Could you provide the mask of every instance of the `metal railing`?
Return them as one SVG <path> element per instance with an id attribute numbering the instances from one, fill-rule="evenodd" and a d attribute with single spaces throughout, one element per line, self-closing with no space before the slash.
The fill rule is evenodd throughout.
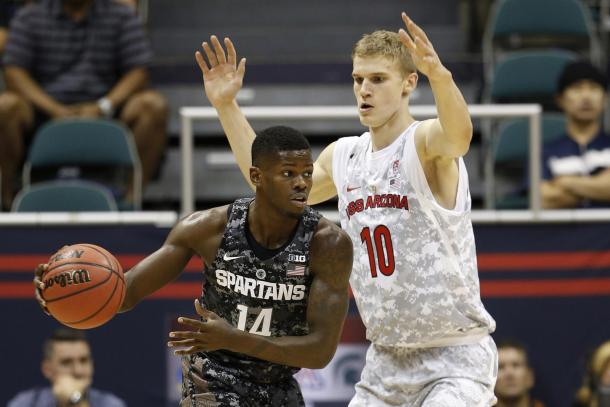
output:
<path id="1" fill-rule="evenodd" d="M 530 194 L 530 207 L 536 218 L 540 210 L 540 192 L 538 187 L 540 180 L 541 135 L 540 119 L 542 111 L 541 106 L 536 104 L 507 104 L 497 105 L 469 105 L 469 112 L 473 118 L 511 118 L 524 117 L 528 119 L 530 132 L 529 145 L 529 180 L 532 187 Z M 182 107 L 180 111 L 181 121 L 181 136 L 180 143 L 182 163 L 182 176 L 181 209 L 182 214 L 190 213 L 195 209 L 194 194 L 193 147 L 193 121 L 217 120 L 217 115 L 215 109 L 211 107 Z M 302 120 L 321 119 L 327 120 L 340 119 L 358 119 L 357 108 L 352 106 L 265 106 L 263 107 L 243 107 L 242 111 L 249 120 L 257 120 L 272 119 L 278 121 L 292 119 Z M 432 105 L 410 106 L 410 113 L 416 118 L 429 118 L 437 115 L 436 107 Z"/>

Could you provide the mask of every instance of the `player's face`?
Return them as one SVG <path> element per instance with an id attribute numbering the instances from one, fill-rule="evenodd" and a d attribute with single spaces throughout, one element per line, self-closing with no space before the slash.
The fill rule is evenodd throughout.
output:
<path id="1" fill-rule="evenodd" d="M 384 125 L 401 112 L 407 96 L 414 87 L 417 80 L 416 74 L 410 74 L 408 78 L 404 78 L 400 70 L 398 62 L 388 57 L 360 57 L 356 56 L 353 61 L 353 88 L 357 103 L 360 120 L 363 125 L 373 128 L 377 128 Z"/>
<path id="2" fill-rule="evenodd" d="M 603 88 L 595 82 L 588 80 L 581 80 L 567 87 L 558 99 L 560 107 L 564 110 L 565 114 L 572 120 L 579 122 L 583 122 L 598 121 L 602 114 L 604 108 L 606 96 Z"/>
<path id="3" fill-rule="evenodd" d="M 283 151 L 278 153 L 276 160 L 269 160 L 261 169 L 261 183 L 260 187 L 270 203 L 276 207 L 280 212 L 292 217 L 299 217 L 302 213 L 306 204 L 312 185 L 313 161 L 310 150 L 297 150 L 293 151 Z"/>
<path id="4" fill-rule="evenodd" d="M 499 363 L 498 375 L 495 390 L 496 396 L 502 400 L 507 400 L 521 397 L 528 393 L 533 385 L 533 375 L 528 365 L 524 354 L 519 350 L 511 348 L 503 348 L 498 351 Z"/>
<path id="5" fill-rule="evenodd" d="M 43 361 L 43 372 L 49 381 L 53 382 L 59 377 L 65 375 L 69 375 L 77 379 L 85 381 L 90 386 L 93 374 L 93 362 L 89 346 L 85 341 L 58 341 L 53 344 L 53 351 L 51 357 L 47 360 Z"/>

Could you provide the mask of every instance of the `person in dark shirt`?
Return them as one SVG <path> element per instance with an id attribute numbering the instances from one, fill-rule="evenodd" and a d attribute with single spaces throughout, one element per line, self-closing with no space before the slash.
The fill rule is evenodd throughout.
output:
<path id="1" fill-rule="evenodd" d="M 132 7 L 112 0 L 43 0 L 20 9 L 12 19 L 5 53 L 3 58 L 7 91 L 0 95 L 0 168 L 2 172 L 2 198 L 4 207 L 9 208 L 15 192 L 15 180 L 28 140 L 38 126 L 48 120 L 75 117 L 95 117 L 116 118 L 127 124 L 133 133 L 142 165 L 144 186 L 154 173 L 164 150 L 167 113 L 166 101 L 159 93 L 148 88 L 149 76 L 147 66 L 151 61 L 152 53 L 141 23 Z"/>
<path id="2" fill-rule="evenodd" d="M 58 328 L 43 344 L 43 361 L 41 367 L 43 375 L 49 380 L 51 387 L 35 388 L 21 392 L 8 402 L 8 407 L 126 407 L 126 403 L 114 395 L 91 387 L 94 369 L 90 346 L 83 331 L 64 328 Z"/>
<path id="3" fill-rule="evenodd" d="M 610 206 L 610 136 L 603 131 L 601 122 L 607 99 L 607 79 L 599 70 L 587 62 L 579 61 L 567 65 L 559 77 L 557 102 L 564 112 L 567 120 L 565 135 L 552 142 L 545 144 L 543 148 L 543 165 L 541 190 L 542 206 L 546 208 L 581 208 Z"/>
<path id="4" fill-rule="evenodd" d="M 352 266 L 353 248 L 349 236 L 332 222 L 322 217 L 306 204 L 312 184 L 313 161 L 309 144 L 300 132 L 284 126 L 276 126 L 261 132 L 252 145 L 252 165 L 249 179 L 256 187 L 255 199 L 238 199 L 233 204 L 193 213 L 182 220 L 173 228 L 162 247 L 125 273 L 126 295 L 120 311 L 130 310 L 141 300 L 175 279 L 195 254 L 205 261 L 202 295 L 194 304 L 201 321 L 184 317 L 177 319 L 187 330 L 171 332 L 169 344 L 183 357 L 183 392 L 180 407 L 214 406 L 293 407 L 305 405 L 299 387 L 293 375 L 300 367 L 321 368 L 330 361 L 336 350 L 349 302 L 349 278 Z M 40 278 L 46 266 L 42 264 L 35 273 L 39 299 L 44 286 Z"/>

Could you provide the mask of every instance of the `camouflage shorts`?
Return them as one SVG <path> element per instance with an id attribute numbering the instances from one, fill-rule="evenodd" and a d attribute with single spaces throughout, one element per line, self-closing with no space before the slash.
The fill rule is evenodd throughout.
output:
<path id="1" fill-rule="evenodd" d="M 396 406 L 419 407 L 487 407 L 495 404 L 494 388 L 497 374 L 497 350 L 491 337 L 486 337 L 478 343 L 467 345 L 444 347 L 412 349 L 389 348 L 371 345 L 367 352 L 366 363 L 360 380 L 356 385 L 356 394 L 348 407 L 374 407 Z"/>
<path id="2" fill-rule="evenodd" d="M 212 361 L 199 355 L 192 355 L 182 359 L 182 399 L 179 407 L 305 407 L 304 401 L 298 383 L 293 377 L 279 382 L 263 383 L 247 380 L 238 376 L 233 369 L 224 369 Z"/>

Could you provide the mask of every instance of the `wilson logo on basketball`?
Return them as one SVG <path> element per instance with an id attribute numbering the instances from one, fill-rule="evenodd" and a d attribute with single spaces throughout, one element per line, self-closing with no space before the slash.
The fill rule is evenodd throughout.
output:
<path id="1" fill-rule="evenodd" d="M 77 285 L 87 283 L 91 281 L 89 271 L 82 269 L 78 269 L 80 270 L 67 271 L 56 275 L 44 281 L 45 287 L 49 288 L 56 284 L 57 284 L 61 287 L 72 285 Z"/>
<path id="2" fill-rule="evenodd" d="M 55 254 L 50 260 L 49 263 L 53 263 L 58 261 L 61 260 L 69 258 L 81 258 L 84 252 L 84 250 L 75 250 L 71 251 L 61 252 Z"/>

